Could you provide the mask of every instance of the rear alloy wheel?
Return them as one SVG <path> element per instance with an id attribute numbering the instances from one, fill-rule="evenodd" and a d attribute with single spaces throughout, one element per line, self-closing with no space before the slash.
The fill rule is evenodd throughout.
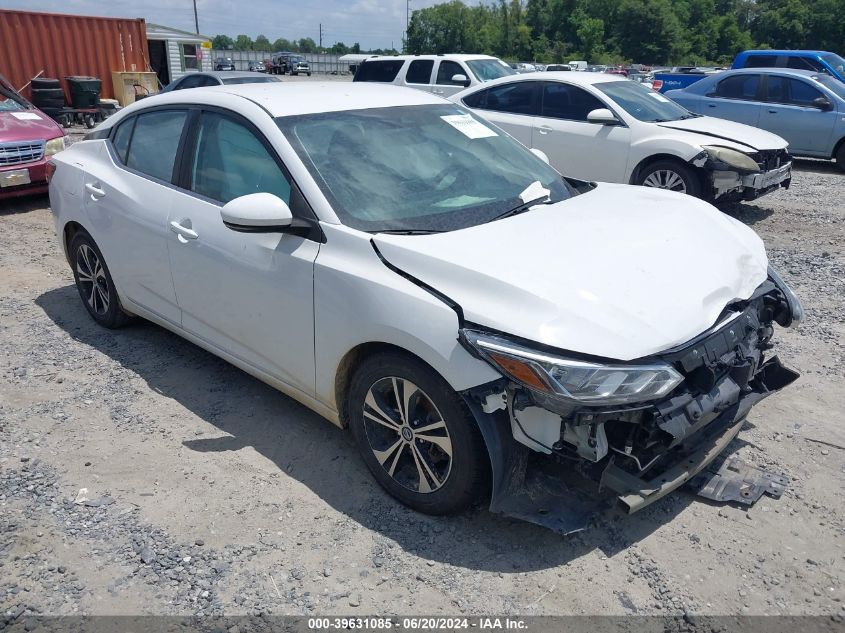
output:
<path id="1" fill-rule="evenodd" d="M 694 196 L 700 196 L 700 183 L 694 172 L 686 166 L 678 162 L 667 160 L 662 160 L 651 163 L 640 170 L 637 184 L 644 186 L 669 190 Z"/>
<path id="2" fill-rule="evenodd" d="M 81 231 L 74 236 L 69 251 L 70 251 L 74 277 L 80 297 L 89 313 L 100 325 L 109 328 L 117 328 L 123 326 L 130 320 L 130 316 L 121 309 L 116 290 L 105 261 L 93 240 L 87 233 Z"/>
<path id="3" fill-rule="evenodd" d="M 379 483 L 391 494 L 407 506 L 427 514 L 450 514 L 463 510 L 479 498 L 489 471 L 489 464 L 480 432 L 459 397 L 444 380 L 431 369 L 415 359 L 394 353 L 385 353 L 368 358 L 354 375 L 349 397 L 349 422 L 355 441 L 366 464 Z"/>

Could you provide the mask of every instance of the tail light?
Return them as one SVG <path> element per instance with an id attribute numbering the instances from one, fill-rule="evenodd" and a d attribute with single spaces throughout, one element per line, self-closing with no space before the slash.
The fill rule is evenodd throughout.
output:
<path id="1" fill-rule="evenodd" d="M 56 170 L 56 164 L 52 161 L 48 161 L 46 165 L 46 179 L 49 184 Z"/>
<path id="2" fill-rule="evenodd" d="M 662 88 L 663 84 L 663 80 L 660 80 L 657 79 L 653 80 L 652 85 L 653 90 L 658 91 Z"/>

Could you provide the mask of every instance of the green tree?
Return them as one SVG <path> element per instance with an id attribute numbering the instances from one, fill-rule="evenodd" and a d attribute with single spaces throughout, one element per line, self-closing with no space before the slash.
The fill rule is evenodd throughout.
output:
<path id="1" fill-rule="evenodd" d="M 642 63 L 655 64 L 665 64 L 671 61 L 677 61 L 675 53 L 683 41 L 681 26 L 669 0 L 621 0 L 618 10 L 618 21 L 616 25 L 616 35 L 621 55 L 630 59 L 635 59 Z"/>
<path id="2" fill-rule="evenodd" d="M 306 53 L 313 53 L 317 52 L 317 46 L 314 40 L 310 38 L 301 38 L 298 42 L 298 46 L 299 52 Z"/>
<path id="3" fill-rule="evenodd" d="M 289 51 L 295 51 L 294 44 L 290 41 L 284 38 L 278 38 L 273 42 L 272 46 L 272 50 L 276 52 Z"/>
<path id="4" fill-rule="evenodd" d="M 271 44 L 269 40 L 266 36 L 262 35 L 258 35 L 255 40 L 253 44 L 253 49 L 259 51 L 268 51 L 272 48 Z"/>
<path id="5" fill-rule="evenodd" d="M 602 19 L 591 17 L 585 12 L 583 8 L 579 7 L 573 14 L 570 20 L 575 30 L 575 34 L 578 41 L 578 49 L 582 58 L 586 60 L 593 61 L 604 52 L 604 37 L 605 25 Z"/>
<path id="6" fill-rule="evenodd" d="M 234 45 L 234 49 L 241 51 L 252 50 L 253 46 L 253 40 L 248 36 L 243 34 L 239 34 L 235 39 Z"/>
<path id="7" fill-rule="evenodd" d="M 232 38 L 226 35 L 216 35 L 212 40 L 212 48 L 217 50 L 221 50 L 232 49 L 234 45 Z"/>

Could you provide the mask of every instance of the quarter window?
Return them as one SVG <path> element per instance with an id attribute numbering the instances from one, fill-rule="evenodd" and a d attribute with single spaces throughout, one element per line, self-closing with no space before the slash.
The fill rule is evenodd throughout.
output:
<path id="1" fill-rule="evenodd" d="M 163 181 L 171 182 L 179 143 L 186 118 L 186 111 L 163 110 L 138 115 L 129 146 L 126 164 L 131 168 Z"/>
<path id="2" fill-rule="evenodd" d="M 545 83 L 543 93 L 542 116 L 546 117 L 586 122 L 589 112 L 606 107 L 601 101 L 581 88 L 561 83 Z"/>
<path id="3" fill-rule="evenodd" d="M 395 79 L 404 62 L 401 60 L 372 60 L 363 62 L 360 66 L 354 78 L 354 81 L 361 81 L 390 83 Z"/>
<path id="4" fill-rule="evenodd" d="M 198 70 L 199 66 L 197 54 L 197 46 L 193 44 L 180 43 L 180 53 L 183 71 L 188 70 Z"/>
<path id="5" fill-rule="evenodd" d="M 122 163 L 126 164 L 127 152 L 129 147 L 129 143 L 135 123 L 135 117 L 131 117 L 119 124 L 116 129 L 112 138 L 112 144 L 119 159 Z"/>
<path id="6" fill-rule="evenodd" d="M 290 205 L 291 185 L 266 147 L 250 129 L 228 117 L 212 112 L 203 112 L 201 120 L 193 160 L 191 176 L 191 188 L 194 192 L 224 204 L 241 196 L 261 192 L 272 193 Z"/>
<path id="7" fill-rule="evenodd" d="M 406 76 L 406 83 L 423 84 L 429 84 L 431 80 L 431 76 L 434 64 L 433 60 L 415 60 L 410 63 Z"/>
<path id="8" fill-rule="evenodd" d="M 731 76 L 719 82 L 716 91 L 716 95 L 723 98 L 745 100 L 756 100 L 760 79 L 760 75 L 750 75 L 743 74 Z"/>
<path id="9" fill-rule="evenodd" d="M 456 62 L 446 60 L 442 60 L 438 69 L 436 83 L 440 85 L 463 85 L 463 82 L 456 82 L 452 81 L 452 76 L 459 74 L 466 75 L 466 71 Z"/>
<path id="10" fill-rule="evenodd" d="M 795 69 L 809 70 L 817 72 L 823 69 L 822 68 L 821 64 L 817 61 L 813 59 L 804 57 L 790 56 L 787 62 L 787 67 Z"/>
<path id="11" fill-rule="evenodd" d="M 776 67 L 778 59 L 777 55 L 749 55 L 744 66 L 744 67 L 749 68 Z"/>

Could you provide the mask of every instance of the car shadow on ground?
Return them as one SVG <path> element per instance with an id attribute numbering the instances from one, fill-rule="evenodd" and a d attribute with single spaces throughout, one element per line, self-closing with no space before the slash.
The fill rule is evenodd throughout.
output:
<path id="1" fill-rule="evenodd" d="M 25 213 L 50 207 L 48 194 L 39 194 L 37 195 L 0 199 L 0 216 L 13 215 Z"/>
<path id="2" fill-rule="evenodd" d="M 734 202 L 721 205 L 718 208 L 725 213 L 749 226 L 751 226 L 768 218 L 774 213 L 773 209 L 756 204 L 745 202 Z"/>
<path id="3" fill-rule="evenodd" d="M 845 175 L 840 167 L 836 163 L 829 160 L 798 158 L 793 158 L 793 170 L 801 172 L 812 172 L 826 174 L 840 174 Z"/>
<path id="4" fill-rule="evenodd" d="M 635 544 L 678 515 L 696 498 L 687 492 L 677 492 L 629 518 L 610 508 L 600 513 L 587 530 L 566 537 L 532 524 L 489 513 L 485 507 L 477 507 L 455 517 L 427 517 L 401 506 L 376 484 L 357 454 L 350 435 L 293 400 L 206 351 L 156 325 L 140 320 L 119 331 L 103 329 L 93 322 L 81 304 L 75 286 L 69 285 L 43 293 L 35 302 L 53 322 L 77 341 L 93 348 L 134 372 L 154 391 L 180 404 L 227 435 L 214 438 L 197 437 L 192 433 L 181 442 L 186 448 L 206 453 L 237 451 L 248 446 L 273 462 L 280 471 L 302 483 L 333 508 L 363 526 L 390 538 L 405 550 L 423 558 L 470 569 L 512 573 L 558 567 L 597 549 L 609 557 Z"/>

